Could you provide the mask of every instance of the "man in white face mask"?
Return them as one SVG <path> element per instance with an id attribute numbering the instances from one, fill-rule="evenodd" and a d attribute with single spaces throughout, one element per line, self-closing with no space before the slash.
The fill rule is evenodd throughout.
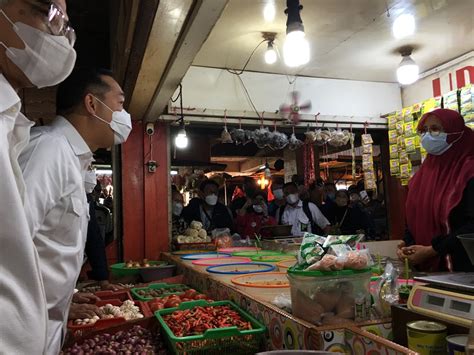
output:
<path id="1" fill-rule="evenodd" d="M 181 215 L 189 225 L 193 221 L 197 221 L 201 222 L 208 233 L 217 228 L 227 228 L 233 231 L 233 221 L 230 212 L 227 207 L 218 201 L 218 192 L 219 186 L 214 180 L 206 180 L 201 183 L 199 190 L 200 198 L 193 198 L 184 209 Z"/>
<path id="2" fill-rule="evenodd" d="M 73 46 L 75 38 L 74 32 L 68 23 L 65 0 L 46 1 L 42 0 L 0 0 L 0 167 L 2 184 L 0 186 L 0 219 L 2 226 L 0 232 L 0 308 L 4 314 L 0 323 L 0 354 L 41 354 L 45 350 L 47 327 L 47 313 L 45 293 L 32 233 L 28 228 L 25 210 L 25 184 L 18 162 L 19 155 L 29 140 L 29 134 L 32 123 L 21 112 L 21 102 L 17 92 L 21 89 L 29 87 L 43 87 L 56 85 L 67 77 L 73 68 L 76 56 Z"/>
<path id="3" fill-rule="evenodd" d="M 131 123 L 130 115 L 123 109 L 124 95 L 119 85 L 107 71 L 85 70 L 77 70 L 57 88 L 57 110 L 60 115 L 48 126 L 32 129 L 30 143 L 19 158 L 28 191 L 28 201 L 27 218 L 39 256 L 40 265 L 46 292 L 49 319 L 47 352 L 53 354 L 58 354 L 66 331 L 67 315 L 73 292 L 82 265 L 89 217 L 84 180 L 94 151 L 124 142 L 130 133 Z"/>
<path id="4" fill-rule="evenodd" d="M 277 213 L 278 224 L 287 224 L 292 225 L 292 236 L 302 236 L 305 232 L 318 233 L 326 233 L 329 231 L 330 223 L 314 203 L 300 200 L 298 188 L 294 182 L 285 184 L 283 189 L 287 203 L 285 206 L 280 207 Z M 315 231 L 318 227 L 321 231 Z"/>

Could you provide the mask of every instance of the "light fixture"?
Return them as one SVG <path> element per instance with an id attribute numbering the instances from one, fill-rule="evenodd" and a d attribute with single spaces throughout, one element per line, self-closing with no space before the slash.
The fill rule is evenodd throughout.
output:
<path id="1" fill-rule="evenodd" d="M 392 26 L 392 30 L 393 36 L 397 39 L 404 38 L 414 34 L 416 25 L 415 24 L 415 17 L 411 14 L 400 14 L 395 20 Z"/>
<path id="2" fill-rule="evenodd" d="M 398 82 L 402 85 L 408 85 L 412 84 L 418 80 L 419 76 L 419 68 L 415 61 L 411 58 L 411 54 L 413 49 L 410 47 L 406 47 L 399 50 L 403 58 L 398 67 L 397 72 L 397 78 Z"/>
<path id="3" fill-rule="evenodd" d="M 267 49 L 265 53 L 265 62 L 270 65 L 275 63 L 277 60 L 277 54 L 273 46 L 273 42 L 270 41 L 269 40 Z"/>
<path id="4" fill-rule="evenodd" d="M 264 189 L 268 186 L 269 182 L 269 180 L 268 180 L 262 175 L 260 179 L 259 179 L 257 183 L 259 184 L 261 189 L 263 190 Z"/>
<path id="5" fill-rule="evenodd" d="M 287 22 L 286 37 L 283 49 L 283 55 L 286 66 L 295 67 L 308 63 L 310 59 L 310 52 L 309 43 L 305 37 L 304 28 L 300 14 L 303 7 L 300 5 L 299 0 L 287 0 L 287 8 L 285 12 L 287 15 Z"/>
<path id="6" fill-rule="evenodd" d="M 174 170 L 171 170 L 170 173 L 171 177 L 172 176 L 178 175 L 178 171 Z"/>
<path id="7" fill-rule="evenodd" d="M 184 125 L 183 126 L 179 131 L 175 138 L 175 144 L 176 148 L 181 149 L 185 149 L 188 145 L 188 139 Z"/>
<path id="8" fill-rule="evenodd" d="M 275 18 L 276 12 L 274 1 L 275 0 L 268 0 L 268 1 L 265 6 L 263 12 L 264 20 L 267 22 L 273 22 L 274 18 Z"/>

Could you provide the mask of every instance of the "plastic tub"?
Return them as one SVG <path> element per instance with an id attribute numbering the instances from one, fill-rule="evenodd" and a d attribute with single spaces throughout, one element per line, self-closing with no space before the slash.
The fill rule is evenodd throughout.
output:
<path id="1" fill-rule="evenodd" d="M 255 273 L 266 272 L 270 272 L 275 270 L 275 266 L 270 264 L 260 263 L 235 263 L 233 264 L 221 265 L 211 266 L 206 269 L 209 273 L 217 274 L 230 275 L 238 275 Z"/>
<path id="2" fill-rule="evenodd" d="M 286 272 L 288 268 L 289 268 L 295 265 L 296 261 L 295 259 L 286 259 L 288 260 L 284 260 L 277 263 L 276 265 L 279 269 L 279 271 L 284 272 Z"/>
<path id="3" fill-rule="evenodd" d="M 153 268 L 148 268 L 140 269 L 139 275 L 144 283 L 153 282 L 172 277 L 175 275 L 176 267 L 175 265 L 162 265 L 164 266 Z"/>
<path id="4" fill-rule="evenodd" d="M 246 252 L 250 251 L 251 252 L 255 252 L 258 250 L 260 250 L 260 248 L 254 247 L 228 247 L 230 248 L 226 248 L 218 249 L 219 252 L 226 253 L 231 253 L 229 254 L 240 252 Z"/>
<path id="5" fill-rule="evenodd" d="M 262 256 L 276 256 L 276 255 L 280 256 L 285 255 L 291 257 L 292 255 L 283 254 L 282 252 L 265 250 L 261 250 L 259 251 L 248 251 L 236 252 L 232 253 L 233 256 L 246 257 L 252 258 Z"/>
<path id="6" fill-rule="evenodd" d="M 212 266 L 223 265 L 241 263 L 247 263 L 251 262 L 251 259 L 242 257 L 235 257 L 231 256 L 233 257 L 221 258 L 214 258 L 195 260 L 191 263 L 194 265 L 202 267 Z"/>
<path id="7" fill-rule="evenodd" d="M 203 259 L 216 258 L 224 258 L 231 257 L 231 254 L 212 252 L 208 252 L 206 253 L 196 253 L 182 256 L 181 259 L 185 261 L 190 261 Z"/>
<path id="8" fill-rule="evenodd" d="M 320 271 L 303 271 L 291 266 L 288 270 L 288 276 L 290 283 L 293 315 L 314 324 L 338 324 L 346 322 L 367 320 L 370 316 L 371 299 L 369 289 L 371 274 L 371 269 L 359 270 L 346 270 L 330 272 Z"/>
<path id="9" fill-rule="evenodd" d="M 272 255 L 256 256 L 251 258 L 252 261 L 259 262 L 269 262 L 276 263 L 287 260 L 292 260 L 294 264 L 296 262 L 296 258 L 294 256 L 288 255 L 282 254 L 284 255 Z"/>
<path id="10" fill-rule="evenodd" d="M 283 294 L 288 294 L 290 293 L 288 277 L 286 273 L 276 272 L 264 272 L 266 273 L 251 274 L 238 276 L 231 279 L 231 282 L 237 286 L 237 287 L 255 298 L 270 302 L 274 300 L 277 295 Z"/>
<path id="11" fill-rule="evenodd" d="M 133 267 L 129 268 L 125 267 L 126 263 L 120 263 L 114 264 L 110 266 L 112 274 L 117 277 L 131 276 L 135 276 L 139 275 L 141 270 L 146 269 L 150 269 L 159 267 L 169 264 L 165 261 L 149 261 L 150 267 L 146 268 L 142 267 Z"/>
<path id="12" fill-rule="evenodd" d="M 159 292 L 156 297 L 165 297 L 165 296 L 173 294 L 182 294 L 190 288 L 186 285 L 180 284 L 174 284 L 158 283 L 156 284 L 151 284 L 146 287 L 136 288 L 131 289 L 131 291 L 133 298 L 142 301 L 147 301 L 151 300 L 155 297 L 149 297 L 142 294 L 143 290 L 145 292 L 156 290 L 155 291 Z"/>

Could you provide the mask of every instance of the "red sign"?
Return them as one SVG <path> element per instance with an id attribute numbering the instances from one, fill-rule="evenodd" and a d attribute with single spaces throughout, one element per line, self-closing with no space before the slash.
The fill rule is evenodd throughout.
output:
<path id="1" fill-rule="evenodd" d="M 455 71 L 456 79 L 456 88 L 459 89 L 470 83 L 470 84 L 474 84 L 474 66 L 466 66 Z M 432 81 L 433 97 L 441 96 L 441 82 L 440 78 L 437 78 Z M 449 85 L 450 91 L 454 90 L 452 77 L 452 73 L 449 73 Z M 466 84 L 466 73 L 468 74 L 468 79 Z"/>

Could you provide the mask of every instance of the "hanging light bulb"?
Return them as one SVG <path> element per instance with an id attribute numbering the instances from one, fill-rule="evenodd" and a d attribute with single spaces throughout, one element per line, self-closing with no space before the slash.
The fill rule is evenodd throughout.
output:
<path id="1" fill-rule="evenodd" d="M 397 76 L 398 82 L 402 85 L 408 85 L 412 84 L 418 80 L 419 76 L 419 68 L 415 61 L 411 58 L 410 54 L 402 54 L 403 58 L 398 67 L 397 72 Z"/>
<path id="2" fill-rule="evenodd" d="M 304 27 L 300 16 L 300 12 L 303 7 L 299 4 L 299 0 L 287 0 L 287 8 L 285 12 L 288 16 L 286 25 L 287 25 L 286 33 L 287 33 L 283 49 L 283 55 L 286 66 L 295 67 L 308 63 L 310 59 L 310 50 L 309 43 L 305 37 Z"/>
<path id="3" fill-rule="evenodd" d="M 411 14 L 402 14 L 396 18 L 392 26 L 392 31 L 393 35 L 396 39 L 400 39 L 414 34 L 416 25 L 415 24 L 415 17 Z"/>
<path id="4" fill-rule="evenodd" d="M 270 65 L 275 63 L 277 60 L 277 54 L 273 46 L 273 43 L 270 41 L 269 40 L 267 49 L 265 53 L 265 62 Z"/>
<path id="5" fill-rule="evenodd" d="M 185 149 L 188 145 L 188 138 L 183 124 L 182 128 L 179 131 L 175 138 L 175 144 L 176 148 L 181 149 Z"/>
<path id="6" fill-rule="evenodd" d="M 267 22 L 273 22 L 274 19 L 276 14 L 276 10 L 275 5 L 273 0 L 269 0 L 266 4 L 263 11 L 264 20 Z"/>

